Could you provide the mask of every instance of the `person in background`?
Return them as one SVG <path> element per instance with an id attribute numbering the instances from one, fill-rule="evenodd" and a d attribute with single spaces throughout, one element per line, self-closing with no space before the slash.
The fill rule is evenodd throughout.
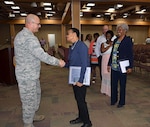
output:
<path id="1" fill-rule="evenodd" d="M 53 46 L 49 47 L 47 52 L 48 52 L 49 55 L 54 56 L 55 56 L 56 52 L 55 48 L 56 47 Z"/>
<path id="2" fill-rule="evenodd" d="M 100 77 L 102 81 L 101 68 L 101 64 L 102 54 L 100 50 L 101 44 L 101 43 L 106 42 L 106 33 L 109 29 L 108 25 L 104 25 L 102 29 L 102 35 L 99 36 L 96 42 L 95 52 L 98 59 L 99 66 L 100 72 Z M 112 42 L 116 37 L 115 35 L 112 39 Z"/>
<path id="3" fill-rule="evenodd" d="M 90 60 L 91 64 L 92 78 L 92 83 L 95 83 L 96 79 L 96 66 L 98 66 L 98 59 L 95 53 L 95 49 L 97 38 L 99 37 L 99 33 L 95 33 L 93 34 L 94 40 L 90 43 L 89 50 Z"/>
<path id="4" fill-rule="evenodd" d="M 89 49 L 90 43 L 92 40 L 92 35 L 91 34 L 87 34 L 84 42 L 87 46 Z"/>
<path id="5" fill-rule="evenodd" d="M 120 108 L 124 106 L 125 104 L 126 87 L 127 75 L 127 74 L 132 72 L 133 62 L 133 47 L 132 38 L 131 38 L 128 36 L 126 36 L 127 32 L 129 28 L 127 24 L 123 23 L 124 24 L 118 24 L 116 28 L 117 34 L 118 34 L 116 39 L 114 41 L 112 50 L 108 64 L 108 71 L 110 72 L 111 69 L 111 105 L 115 105 L 118 101 L 118 103 L 117 107 Z M 129 65 L 130 66 L 126 67 L 126 73 L 122 73 L 121 69 L 119 65 L 119 61 L 125 61 L 123 60 L 127 60 L 129 61 Z M 119 103 L 118 100 L 118 81 L 120 85 L 119 98 Z"/>
<path id="6" fill-rule="evenodd" d="M 145 41 L 147 43 L 145 44 L 150 44 L 150 37 L 147 37 Z"/>
<path id="7" fill-rule="evenodd" d="M 101 87 L 101 93 L 106 95 L 111 96 L 111 91 L 110 76 L 110 72 L 108 72 L 107 67 L 108 61 L 111 53 L 112 47 L 113 42 L 111 40 L 114 35 L 113 31 L 109 30 L 106 32 L 106 39 L 107 41 L 102 43 L 101 45 L 102 61 L 101 65 L 102 65 L 101 69 L 102 73 L 101 71 L 102 76 Z"/>
<path id="8" fill-rule="evenodd" d="M 42 48 L 45 50 L 44 45 L 45 47 L 46 43 L 45 39 L 41 38 L 40 43 Z"/>
<path id="9" fill-rule="evenodd" d="M 75 98 L 76 102 L 77 102 L 78 112 L 78 116 L 77 118 L 70 121 L 70 124 L 75 124 L 82 123 L 84 124 L 80 127 L 91 127 L 92 125 L 92 124 L 90 120 L 89 114 L 86 101 L 85 102 L 87 86 L 83 85 L 84 76 L 85 74 L 86 68 L 90 66 L 90 62 L 89 57 L 88 50 L 87 46 L 83 42 L 79 40 L 80 33 L 78 29 L 76 28 L 70 28 L 67 33 L 67 41 L 71 42 L 72 44 L 72 45 L 69 51 L 68 61 L 66 65 L 64 66 L 69 68 L 71 66 L 77 66 L 81 67 L 81 71 L 79 80 L 74 84 L 72 85 Z"/>
<path id="10" fill-rule="evenodd" d="M 43 47 L 42 49 L 38 39 L 34 34 L 34 33 L 38 32 L 38 31 L 41 26 L 39 17 L 33 14 L 28 14 L 25 20 L 25 26 L 16 36 L 14 41 L 15 61 L 16 62 L 15 67 L 15 73 L 18 84 L 20 97 L 22 104 L 22 110 L 24 127 L 34 127 L 33 122 L 34 121 L 40 121 L 44 119 L 46 117 L 43 115 L 37 115 L 36 112 L 38 111 L 40 103 L 41 97 L 41 92 L 40 83 L 39 79 L 40 75 L 41 61 L 46 63 L 52 65 L 63 67 L 66 63 L 64 61 L 51 56 L 48 53 L 44 52 Z"/>
<path id="11" fill-rule="evenodd" d="M 102 55 L 100 50 L 101 44 L 101 43 L 106 41 L 106 39 L 105 35 L 109 28 L 108 25 L 104 25 L 102 29 L 102 35 L 99 36 L 96 42 L 95 51 L 96 55 L 98 59 L 99 68 L 100 74 L 100 78 L 102 81 L 101 68 L 101 63 Z"/>

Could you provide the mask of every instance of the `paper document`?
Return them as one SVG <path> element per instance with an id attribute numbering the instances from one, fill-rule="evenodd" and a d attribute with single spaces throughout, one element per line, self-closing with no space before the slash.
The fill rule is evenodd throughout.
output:
<path id="1" fill-rule="evenodd" d="M 126 73 L 126 67 L 130 66 L 129 65 L 129 60 L 122 60 L 124 61 L 119 61 L 119 63 L 121 70 L 122 73 Z"/>
<path id="2" fill-rule="evenodd" d="M 74 84 L 78 81 L 80 77 L 81 67 L 74 66 L 70 66 L 69 71 L 69 84 Z M 90 86 L 90 82 L 91 72 L 91 67 L 87 67 L 86 70 L 83 82 L 84 85 L 89 86 Z"/>

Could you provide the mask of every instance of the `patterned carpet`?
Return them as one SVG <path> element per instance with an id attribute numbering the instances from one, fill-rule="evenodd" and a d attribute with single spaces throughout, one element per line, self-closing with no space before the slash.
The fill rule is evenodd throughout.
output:
<path id="1" fill-rule="evenodd" d="M 127 90 L 126 103 L 125 107 L 119 109 L 114 106 L 110 106 L 110 98 L 100 93 L 100 80 L 98 75 L 97 77 L 96 84 L 92 84 L 87 91 L 87 98 L 86 98 L 93 127 L 150 127 L 150 75 L 144 74 L 134 73 L 128 76 L 127 86 Z M 40 108 L 37 114 L 43 114 L 47 117 L 44 121 L 40 122 L 34 122 L 35 127 L 80 127 L 82 124 L 72 125 L 69 124 L 69 120 L 76 118 L 77 114 L 77 109 L 73 94 L 72 87 L 68 85 L 68 70 L 65 68 L 61 68 L 47 65 L 42 62 L 41 74 L 41 78 L 42 98 Z M 20 98 L 19 97 L 17 85 L 11 86 L 4 86 L 2 83 L 0 86 L 0 127 L 22 127 L 23 125 L 22 121 L 21 106 Z"/>

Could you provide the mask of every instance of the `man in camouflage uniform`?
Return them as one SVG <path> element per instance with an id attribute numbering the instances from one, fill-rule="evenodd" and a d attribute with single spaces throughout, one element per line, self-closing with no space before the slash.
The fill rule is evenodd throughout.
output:
<path id="1" fill-rule="evenodd" d="M 40 19 L 34 14 L 30 14 L 26 17 L 25 22 L 25 26 L 16 36 L 14 41 L 14 45 L 15 55 L 16 65 L 15 72 L 18 84 L 20 96 L 22 104 L 22 109 L 23 117 L 24 127 L 34 127 L 33 122 L 34 121 L 39 121 L 45 119 L 44 115 L 37 115 L 34 113 L 38 110 L 40 102 L 41 96 L 41 91 L 39 78 L 40 76 L 41 61 L 42 61 L 48 64 L 63 67 L 65 64 L 65 62 L 54 57 L 49 55 L 42 49 L 38 39 L 34 34 L 34 33 L 39 31 L 37 30 L 41 27 L 40 23 Z"/>

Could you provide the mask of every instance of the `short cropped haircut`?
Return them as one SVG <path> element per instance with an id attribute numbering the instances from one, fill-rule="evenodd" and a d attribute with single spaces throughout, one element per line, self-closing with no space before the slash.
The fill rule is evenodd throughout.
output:
<path id="1" fill-rule="evenodd" d="M 121 23 L 123 24 L 118 24 L 116 28 L 117 29 L 120 27 L 126 31 L 130 30 L 129 29 L 129 26 L 125 23 Z"/>
<path id="2" fill-rule="evenodd" d="M 112 30 L 108 30 L 106 33 L 107 34 L 105 35 L 110 34 L 112 38 L 114 35 L 113 31 Z"/>
<path id="3" fill-rule="evenodd" d="M 76 33 L 77 37 L 81 36 L 80 35 L 80 33 L 78 29 L 76 28 L 71 28 L 69 29 Z"/>

